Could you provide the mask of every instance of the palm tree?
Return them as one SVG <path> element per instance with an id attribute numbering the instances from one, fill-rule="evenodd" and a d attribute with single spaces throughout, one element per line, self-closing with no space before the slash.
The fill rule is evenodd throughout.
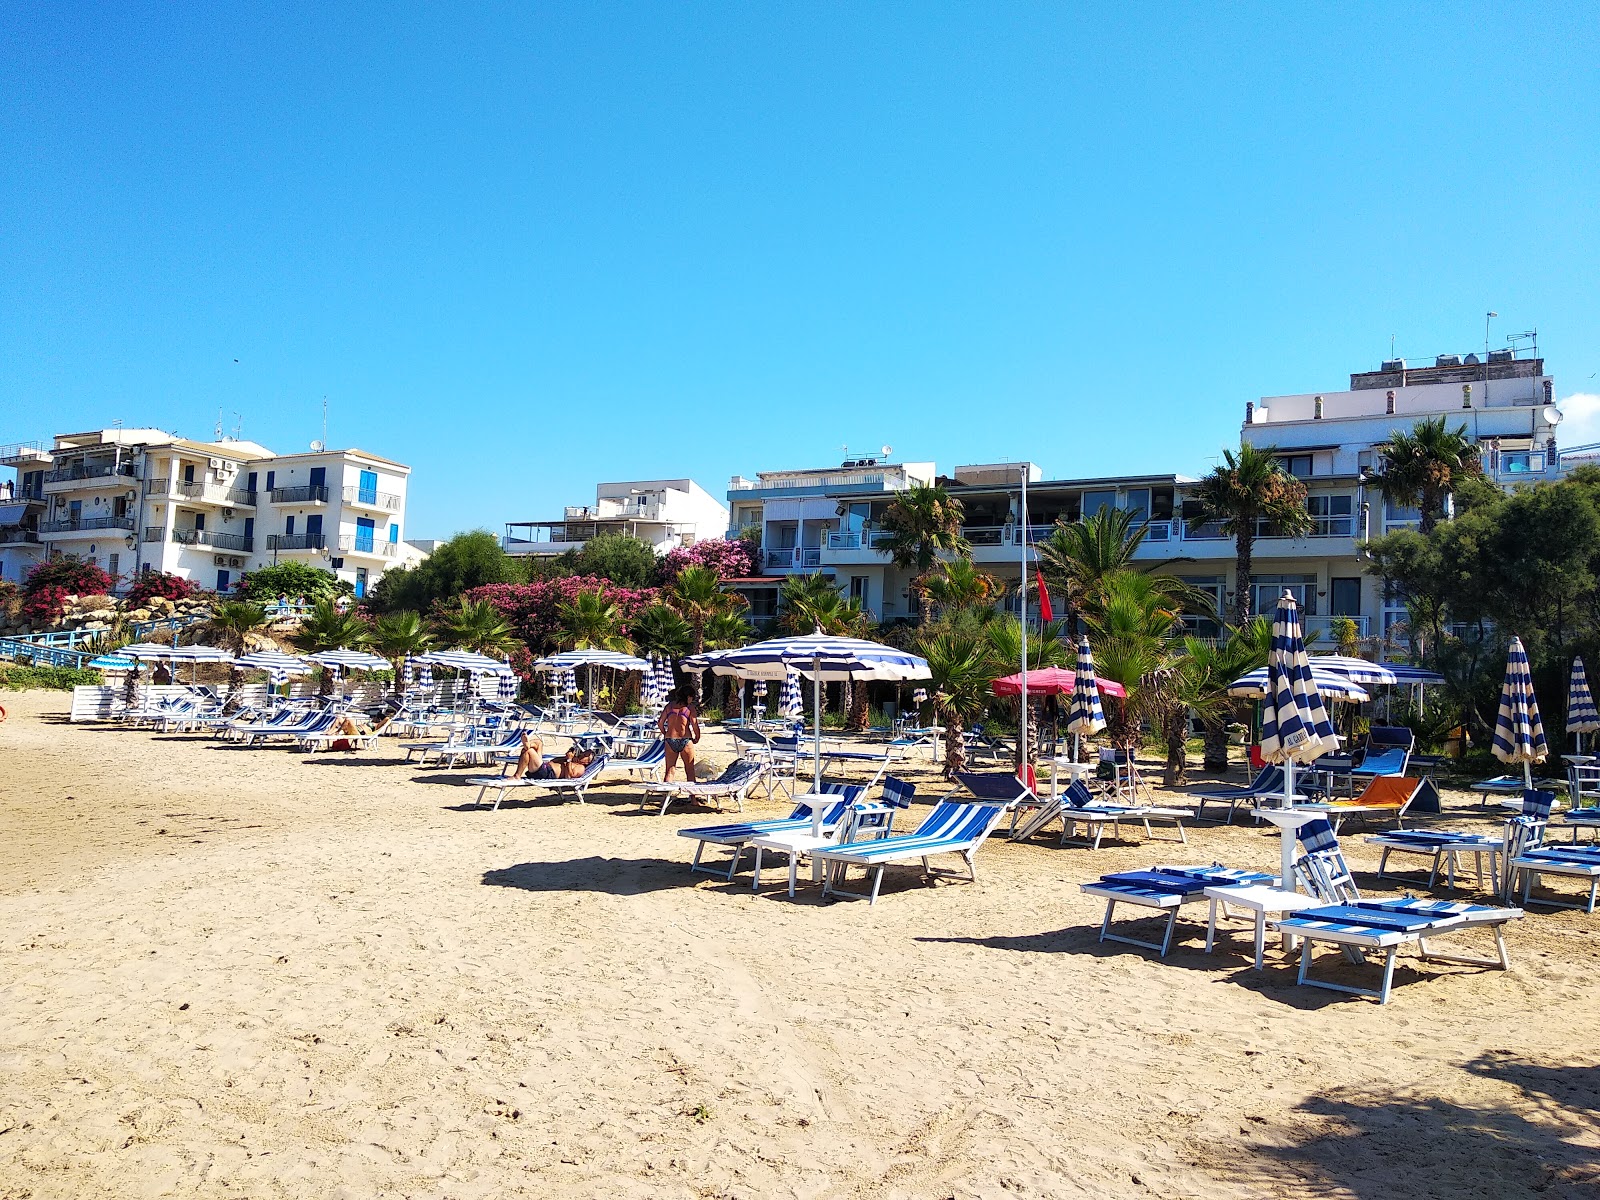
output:
<path id="1" fill-rule="evenodd" d="M 1208 523 L 1216 523 L 1224 535 L 1234 538 L 1236 550 L 1233 625 L 1241 628 L 1250 616 L 1250 593 L 1254 542 L 1264 524 L 1280 536 L 1300 536 L 1310 532 L 1314 524 L 1306 506 L 1306 486 L 1287 471 L 1271 447 L 1263 448 L 1244 442 L 1237 451 L 1223 450 L 1223 461 L 1197 484 L 1189 497 L 1199 503 L 1201 513 L 1187 523 L 1192 534 Z"/>
<path id="2" fill-rule="evenodd" d="M 315 601 L 310 616 L 303 620 L 290 639 L 296 647 L 308 653 L 337 649 L 355 649 L 369 644 L 373 636 L 372 628 L 365 619 L 353 611 L 340 612 L 331 600 L 325 598 Z M 327 696 L 333 687 L 333 672 L 325 667 L 321 672 L 320 693 Z"/>
<path id="3" fill-rule="evenodd" d="M 720 577 L 710 567 L 692 566 L 682 570 L 668 593 L 668 602 L 681 614 L 693 632 L 693 651 L 698 654 L 707 648 L 707 628 L 713 618 L 725 614 L 741 612 L 749 604 L 741 597 L 723 590 Z"/>
<path id="4" fill-rule="evenodd" d="M 632 640 L 624 633 L 621 610 L 615 602 L 608 600 L 600 589 L 585 589 L 577 592 L 571 602 L 562 603 L 558 607 L 562 643 L 565 649 L 598 649 L 629 653 L 634 647 Z"/>
<path id="5" fill-rule="evenodd" d="M 1021 659 L 1022 627 L 1019 619 L 1007 614 L 985 623 L 983 635 L 992 655 L 997 679 L 1020 669 Z M 1066 667 L 1075 663 L 1076 649 L 1071 642 L 1062 638 L 1062 623 L 1052 622 L 1028 633 L 1028 670 L 1033 671 L 1049 667 Z M 1019 744 L 1017 766 L 1021 767 L 1021 756 L 1025 750 L 1029 763 L 1037 762 L 1039 722 L 1037 718 L 1037 700 L 1029 697 L 1028 741 L 1025 748 Z"/>
<path id="6" fill-rule="evenodd" d="M 211 610 L 206 628 L 216 642 L 236 655 L 244 654 L 260 645 L 261 639 L 259 632 L 269 624 L 264 606 L 247 601 L 219 601 Z M 230 668 L 230 688 L 237 689 L 241 679 L 239 667 Z"/>
<path id="7" fill-rule="evenodd" d="M 921 651 L 929 667 L 935 711 L 944 726 L 944 776 L 949 779 L 966 767 L 964 740 L 966 730 L 981 717 L 990 699 L 990 686 L 996 676 L 993 654 L 986 640 L 970 628 L 955 627 L 935 633 L 921 644 Z"/>
<path id="8" fill-rule="evenodd" d="M 971 545 L 962 534 L 963 504 L 938 485 L 915 484 L 898 494 L 885 511 L 881 524 L 888 534 L 876 548 L 888 554 L 897 567 L 915 571 L 913 585 L 917 591 L 922 620 L 926 622 L 928 615 L 924 580 L 942 554 L 970 557 Z"/>
<path id="9" fill-rule="evenodd" d="M 505 655 L 522 644 L 516 638 L 514 628 L 488 600 L 473 601 L 462 596 L 457 607 L 444 610 L 437 622 L 437 635 L 447 646 L 497 657 Z"/>
<path id="10" fill-rule="evenodd" d="M 629 632 L 638 653 L 661 655 L 669 659 L 678 659 L 689 653 L 693 646 L 694 633 L 688 622 L 674 608 L 664 603 L 655 603 L 645 608 L 633 619 Z"/>
<path id="11" fill-rule="evenodd" d="M 1059 597 L 1069 633 L 1076 633 L 1078 615 L 1099 591 L 1104 578 L 1114 571 L 1134 568 L 1134 554 L 1147 535 L 1148 522 L 1134 526 L 1139 514 L 1129 510 L 1104 507 L 1091 515 L 1072 522 L 1058 521 L 1048 538 L 1037 544 L 1039 570 Z"/>
<path id="12" fill-rule="evenodd" d="M 944 611 L 963 609 L 989 609 L 1004 590 L 1004 586 L 998 578 L 981 570 L 969 559 L 958 558 L 941 563 L 939 570 L 928 575 L 923 592 L 931 607 Z"/>
<path id="13" fill-rule="evenodd" d="M 839 608 L 843 598 L 831 580 L 819 573 L 787 576 L 781 586 L 778 603 L 780 615 L 779 626 L 783 631 L 793 635 L 803 635 L 823 626 Z"/>
<path id="14" fill-rule="evenodd" d="M 705 643 L 708 649 L 717 650 L 734 648 L 746 644 L 751 638 L 751 627 L 741 614 L 729 611 L 715 614 L 708 620 L 705 631 Z M 723 676 L 723 687 L 720 706 L 726 714 L 730 709 L 729 698 L 738 694 L 740 702 L 738 715 L 742 715 L 742 691 L 738 680 L 732 676 Z"/>
<path id="15" fill-rule="evenodd" d="M 1410 431 L 1397 430 L 1375 449 L 1384 457 L 1384 470 L 1373 479 L 1385 500 L 1396 505 L 1420 507 L 1420 533 L 1430 534 L 1444 513 L 1445 499 L 1463 479 L 1482 475 L 1479 448 L 1469 440 L 1465 423 L 1451 431 L 1444 416 L 1418 420 Z"/>
<path id="16" fill-rule="evenodd" d="M 1180 611 L 1147 574 L 1119 570 L 1106 578 L 1101 611 L 1084 616 L 1094 641 L 1097 673 L 1126 687 L 1127 699 L 1107 702 L 1107 736 L 1117 747 L 1132 752 L 1144 720 L 1161 729 L 1171 707 L 1169 674 L 1182 629 Z"/>
<path id="17" fill-rule="evenodd" d="M 1183 704 L 1200 722 L 1204 730 L 1203 768 L 1209 771 L 1226 771 L 1228 767 L 1227 721 L 1238 711 L 1239 702 L 1228 694 L 1227 688 L 1235 679 L 1266 664 L 1272 623 L 1265 617 L 1255 617 L 1241 630 L 1234 630 L 1225 641 L 1185 637 L 1182 643 L 1182 674 L 1178 687 Z"/>
<path id="18" fill-rule="evenodd" d="M 434 643 L 434 637 L 419 614 L 410 610 L 399 610 L 379 617 L 374 627 L 373 644 L 377 652 L 390 660 L 394 670 L 393 691 L 397 696 L 402 691 L 403 660 L 427 652 Z"/>

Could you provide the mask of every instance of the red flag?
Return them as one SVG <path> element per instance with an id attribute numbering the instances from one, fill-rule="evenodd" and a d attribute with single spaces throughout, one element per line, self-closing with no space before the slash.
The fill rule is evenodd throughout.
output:
<path id="1" fill-rule="evenodd" d="M 1038 598 L 1038 607 L 1041 620 L 1046 623 L 1053 622 L 1054 616 L 1049 594 L 1043 574 L 1039 574 L 1037 578 Z"/>

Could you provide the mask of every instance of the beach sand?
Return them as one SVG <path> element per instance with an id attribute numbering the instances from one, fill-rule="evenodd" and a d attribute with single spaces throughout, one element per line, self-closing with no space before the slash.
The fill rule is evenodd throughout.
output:
<path id="1" fill-rule="evenodd" d="M 1279 856 L 1275 831 L 1199 825 L 1187 845 L 1109 843 L 1098 852 L 992 841 L 978 856 L 979 884 L 920 885 L 908 871 L 890 879 L 877 906 L 785 899 L 781 868 L 759 893 L 685 870 L 693 846 L 674 831 L 715 819 L 707 810 L 641 815 L 628 783 L 592 793 L 590 804 L 514 803 L 497 812 L 468 808 L 467 770 L 417 769 L 393 751 L 314 756 L 64 722 L 65 694 L 10 695 L 0 733 L 0 1198 L 182 1196 L 1093 1197 L 1574 1197 L 1600 1195 L 1600 915 L 1541 910 L 1508 929 L 1513 968 L 1505 973 L 1402 959 L 1390 1005 L 1293 986 L 1294 968 L 1276 953 L 1255 973 L 1243 931 L 1206 957 L 1199 905 L 1169 958 L 1096 940 L 1102 908 L 1076 886 L 1107 871 L 1177 861 L 1271 868 Z M 1377 855 L 1347 833 L 1346 850 L 1365 886 Z M 755 818 L 787 810 L 763 799 L 746 807 Z M 924 796 L 936 786 L 926 764 L 913 774 Z"/>

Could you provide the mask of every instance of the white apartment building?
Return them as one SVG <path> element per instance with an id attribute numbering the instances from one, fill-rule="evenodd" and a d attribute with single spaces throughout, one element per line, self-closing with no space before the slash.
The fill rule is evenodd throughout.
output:
<path id="1" fill-rule="evenodd" d="M 593 505 L 567 506 L 560 519 L 506 523 L 502 545 L 507 553 L 516 556 L 552 556 L 580 548 L 590 539 L 601 534 L 622 534 L 640 538 L 651 545 L 658 557 L 706 538 L 721 538 L 729 525 L 729 510 L 690 478 L 604 483 L 598 484 Z"/>
<path id="2" fill-rule="evenodd" d="M 56 436 L 48 448 L 39 443 L 0 448 L 0 464 L 18 471 L 11 505 L 0 504 L 0 577 L 16 580 L 41 557 L 69 556 L 91 562 L 126 583 L 142 572 L 165 572 L 183 576 L 208 589 L 227 591 L 247 572 L 291 557 L 329 570 L 353 585 L 359 597 L 390 566 L 418 561 L 424 556 L 402 540 L 409 467 L 354 449 L 281 456 L 256 443 L 227 438 L 202 443 L 154 429 L 109 429 Z"/>

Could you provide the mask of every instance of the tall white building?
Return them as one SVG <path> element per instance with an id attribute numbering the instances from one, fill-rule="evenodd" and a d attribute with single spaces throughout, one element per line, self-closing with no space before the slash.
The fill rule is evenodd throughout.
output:
<path id="1" fill-rule="evenodd" d="M 281 456 L 256 443 L 234 439 L 198 442 L 153 429 L 108 429 L 55 436 L 51 445 L 33 444 L 0 448 L 0 464 L 18 471 L 11 502 L 0 501 L 0 577 L 15 581 L 44 557 L 69 556 L 98 565 L 127 585 L 138 573 L 165 572 L 182 576 L 205 588 L 226 591 L 245 573 L 289 558 L 329 569 L 362 594 L 389 566 L 418 560 L 423 556 L 403 540 L 408 467 L 356 449 Z"/>
<path id="2" fill-rule="evenodd" d="M 658 557 L 706 538 L 721 538 L 728 527 L 729 513 L 723 505 L 692 480 L 686 478 L 598 484 L 594 505 L 567 506 L 559 519 L 506 523 L 503 546 L 508 555 L 549 557 L 580 548 L 590 539 L 601 534 L 623 534 L 640 538 L 651 545 Z"/>

